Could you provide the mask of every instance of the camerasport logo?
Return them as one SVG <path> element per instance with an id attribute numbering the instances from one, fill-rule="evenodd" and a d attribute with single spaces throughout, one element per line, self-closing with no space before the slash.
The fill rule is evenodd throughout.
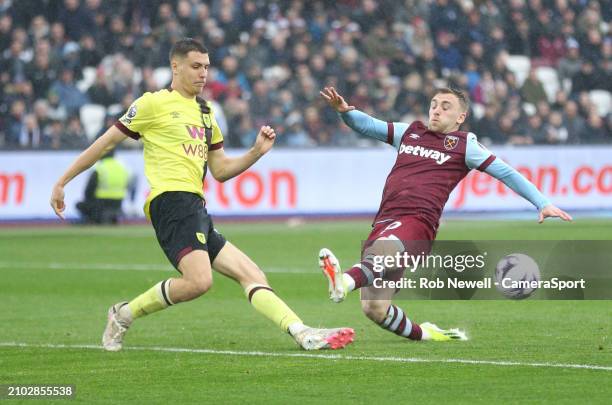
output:
<path id="1" fill-rule="evenodd" d="M 6 173 L 0 172 L 0 206 L 9 205 L 21 205 L 23 202 L 25 188 L 26 184 L 25 175 L 19 172 L 15 173 Z"/>

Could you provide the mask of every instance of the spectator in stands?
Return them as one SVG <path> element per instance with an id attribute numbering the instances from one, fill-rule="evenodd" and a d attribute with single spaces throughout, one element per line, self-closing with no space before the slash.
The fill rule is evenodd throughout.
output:
<path id="1" fill-rule="evenodd" d="M 483 117 L 475 123 L 474 132 L 479 134 L 480 139 L 484 143 L 506 143 L 506 139 L 501 138 L 499 124 L 498 110 L 495 104 L 486 105 Z"/>
<path id="2" fill-rule="evenodd" d="M 396 48 L 392 42 L 388 40 L 390 34 L 386 26 L 382 21 L 374 26 L 370 32 L 366 35 L 364 43 L 364 50 L 367 57 L 373 60 L 383 59 L 384 60 L 389 60 L 396 54 Z"/>
<path id="3" fill-rule="evenodd" d="M 86 33 L 81 36 L 79 52 L 79 57 L 82 67 L 97 67 L 102 59 L 102 51 L 96 46 L 96 42 L 94 37 L 90 33 Z"/>
<path id="4" fill-rule="evenodd" d="M 594 111 L 589 114 L 586 125 L 580 137 L 585 143 L 609 143 L 612 139 L 611 134 L 607 131 L 604 120 Z"/>
<path id="5" fill-rule="evenodd" d="M 565 80 L 572 80 L 575 75 L 580 71 L 582 65 L 582 61 L 580 57 L 580 52 L 579 43 L 573 38 L 569 38 L 566 43 L 567 49 L 566 55 L 559 60 L 558 67 L 558 75 L 561 87 L 564 85 Z"/>
<path id="6" fill-rule="evenodd" d="M 74 149 L 81 150 L 89 145 L 89 141 L 86 136 L 80 120 L 78 116 L 72 116 L 68 119 L 66 127 L 60 137 L 59 147 L 63 149 Z"/>
<path id="7" fill-rule="evenodd" d="M 65 45 L 68 41 L 65 32 L 65 28 L 61 22 L 54 22 L 51 26 L 49 39 L 50 47 L 50 56 L 53 61 L 61 61 Z"/>
<path id="8" fill-rule="evenodd" d="M 60 99 L 57 93 L 53 92 L 54 91 L 49 91 L 47 99 L 49 103 L 49 118 L 53 120 L 57 120 L 63 122 L 65 121 L 68 115 L 67 110 L 61 103 L 60 105 Z"/>
<path id="9" fill-rule="evenodd" d="M 58 21 L 62 23 L 65 28 L 66 34 L 68 38 L 74 41 L 79 41 L 82 35 L 93 27 L 93 19 L 88 10 L 83 7 L 81 7 L 80 0 L 64 0 L 64 7 L 60 8 L 58 17 Z"/>
<path id="10" fill-rule="evenodd" d="M 64 132 L 64 127 L 62 121 L 55 119 L 51 118 L 49 125 L 44 128 L 43 133 L 44 137 L 48 140 L 49 147 L 56 150 L 61 148 L 61 138 Z"/>
<path id="11" fill-rule="evenodd" d="M 35 149 L 43 147 L 46 145 L 45 138 L 43 137 L 43 133 L 39 124 L 34 114 L 29 114 L 25 116 L 23 129 L 20 135 L 20 146 L 23 148 L 28 148 Z"/>
<path id="12" fill-rule="evenodd" d="M 26 104 L 22 99 L 17 99 L 11 103 L 10 114 L 5 123 L 5 145 L 10 148 L 19 148 L 21 145 L 20 141 L 21 135 L 25 128 Z"/>
<path id="13" fill-rule="evenodd" d="M 601 47 L 603 43 L 603 39 L 601 34 L 598 28 L 592 28 L 587 32 L 586 39 L 585 37 L 581 44 L 582 55 L 584 59 L 591 62 L 596 65 L 600 62 L 601 58 Z"/>
<path id="14" fill-rule="evenodd" d="M 235 78 L 240 86 L 241 90 L 244 92 L 250 91 L 250 85 L 244 73 L 240 71 L 239 67 L 239 63 L 236 57 L 232 56 L 226 56 L 222 61 L 221 65 L 221 69 L 216 72 L 218 72 L 216 80 L 223 84 L 227 84 L 229 80 Z"/>
<path id="15" fill-rule="evenodd" d="M 20 40 L 13 40 L 9 48 L 2 53 L 0 60 L 0 68 L 3 72 L 7 72 L 13 82 L 20 82 L 26 79 L 25 70 L 27 60 L 24 47 L 26 45 Z"/>
<path id="16" fill-rule="evenodd" d="M 535 105 L 542 101 L 546 101 L 547 99 L 546 93 L 543 85 L 541 81 L 537 78 L 536 71 L 533 67 L 529 72 L 528 76 L 520 90 L 522 98 L 525 102 Z"/>
<path id="17" fill-rule="evenodd" d="M 462 26 L 462 18 L 464 14 L 457 4 L 449 0 L 435 0 L 431 6 L 429 17 L 429 21 L 430 27 L 434 36 L 437 36 L 441 30 L 458 33 Z"/>
<path id="18" fill-rule="evenodd" d="M 517 21 L 509 23 L 508 26 L 509 31 L 507 43 L 508 43 L 508 52 L 511 54 L 531 56 L 532 55 L 530 34 L 528 21 L 520 13 Z"/>
<path id="19" fill-rule="evenodd" d="M 591 112 L 595 111 L 595 107 L 590 97 L 588 92 L 582 92 L 577 95 L 577 100 L 579 107 L 580 114 L 586 119 L 591 113 Z"/>
<path id="20" fill-rule="evenodd" d="M 48 119 L 65 121 L 67 116 L 76 114 L 83 101 L 74 83 L 81 80 L 83 67 L 95 68 L 108 80 L 105 87 L 100 81 L 87 90 L 88 81 L 79 84 L 94 102 L 110 105 L 136 93 L 158 90 L 152 70 L 166 64 L 170 44 L 185 33 L 199 37 L 215 51 L 210 57 L 219 68 L 218 82 L 210 81 L 206 97 L 220 103 L 229 120 L 228 139 L 241 139 L 249 122 L 256 126 L 264 119 L 282 126 L 291 111 L 305 112 L 317 102 L 317 89 L 324 84 L 338 87 L 370 113 L 396 120 L 407 114 L 416 117 L 422 115 L 434 86 L 455 85 L 467 89 L 476 103 L 497 111 L 494 122 L 474 120 L 473 126 L 508 127 L 499 121 L 507 111 L 500 111 L 519 93 L 533 105 L 547 98 L 540 84 L 528 79 L 522 92 L 513 72 L 508 71 L 508 54 L 527 56 L 532 67 L 544 65 L 556 69 L 561 88 L 572 87 L 568 98 L 578 102 L 577 115 L 571 115 L 575 106 L 566 107 L 570 101 L 556 99 L 553 108 L 562 112 L 570 144 L 595 141 L 580 128 L 593 109 L 588 93 L 593 89 L 612 90 L 612 41 L 608 24 L 612 12 L 606 0 L 568 1 L 483 0 L 479 1 L 441 0 L 310 2 L 303 0 L 284 2 L 177 0 L 134 1 L 68 0 L 38 1 L 41 7 L 27 7 L 30 1 L 6 1 L 0 13 L 0 125 L 8 148 L 7 123 L 15 124 L 10 112 L 16 98 L 25 101 L 25 117 L 39 99 L 48 101 Z M 337 144 L 335 134 L 344 132 L 337 118 L 325 112 L 321 117 L 320 135 L 306 134 L 320 144 Z M 74 72 L 68 98 L 58 93 L 65 68 Z M 38 126 L 44 135 L 64 123 L 44 124 L 37 116 Z M 491 137 L 494 142 L 518 142 L 504 131 Z M 263 80 L 268 95 L 255 95 L 255 84 Z M 359 145 L 358 137 L 340 137 L 343 145 Z M 511 117 L 512 124 L 526 126 L 525 117 Z M 374 91 L 363 82 L 377 83 Z M 512 112 L 523 108 L 513 105 Z M 588 137 L 580 141 L 578 133 Z"/>
<path id="21" fill-rule="evenodd" d="M 564 90 L 560 89 L 558 89 L 555 94 L 553 103 L 552 103 L 551 107 L 555 110 L 562 111 L 568 101 L 568 95 Z"/>
<path id="22" fill-rule="evenodd" d="M 457 71 L 461 69 L 463 64 L 463 58 L 457 47 L 453 43 L 454 37 L 450 32 L 444 31 L 439 31 L 437 40 L 438 46 L 436 50 L 436 58 L 442 71 Z"/>
<path id="23" fill-rule="evenodd" d="M 579 115 L 578 106 L 576 102 L 570 99 L 566 104 L 564 110 L 563 124 L 568 130 L 568 143 L 575 144 L 582 143 L 580 138 L 583 134 L 585 129 L 586 121 Z"/>
<path id="24" fill-rule="evenodd" d="M 39 126 L 44 133 L 45 128 L 50 124 L 49 109 L 49 104 L 47 100 L 43 99 L 38 99 L 33 106 L 33 114 Z M 49 140 L 45 140 L 43 134 L 43 143 L 45 146 L 49 146 Z"/>
<path id="25" fill-rule="evenodd" d="M 550 144 L 563 144 L 567 142 L 569 137 L 569 133 L 568 129 L 564 125 L 562 113 L 559 111 L 553 111 L 548 118 L 548 121 L 545 127 L 546 135 L 546 142 Z"/>
<path id="26" fill-rule="evenodd" d="M 521 144 L 528 144 L 532 143 L 541 144 L 547 143 L 547 132 L 545 127 L 543 121 L 542 117 L 536 113 L 527 118 L 527 125 L 524 131 L 526 135 L 519 141 L 517 136 L 514 143 Z"/>
<path id="27" fill-rule="evenodd" d="M 286 138 L 283 143 L 291 147 L 301 147 L 314 146 L 317 144 L 315 142 L 308 134 L 304 129 L 302 123 L 303 119 L 300 113 L 296 111 L 294 111 L 287 117 L 286 122 L 287 127 Z"/>
<path id="28" fill-rule="evenodd" d="M 32 83 L 34 91 L 34 96 L 38 99 L 46 97 L 52 84 L 57 78 L 57 72 L 56 67 L 52 66 L 50 58 L 50 49 L 46 40 L 41 40 L 36 46 L 34 54 L 34 59 L 26 66 L 25 71 L 27 79 Z"/>
<path id="29" fill-rule="evenodd" d="M 0 15 L 0 51 L 3 51 L 10 47 L 11 41 L 11 34 L 13 27 L 13 19 L 9 13 Z"/>
<path id="30" fill-rule="evenodd" d="M 60 75 L 60 78 L 53 83 L 50 88 L 50 92 L 56 94 L 59 100 L 59 104 L 64 107 L 65 107 L 68 114 L 72 114 L 77 113 L 80 108 L 89 101 L 87 96 L 77 88 L 74 79 L 74 73 L 71 69 L 63 68 Z"/>
<path id="31" fill-rule="evenodd" d="M 103 105 L 103 106 L 107 107 L 117 101 L 113 95 L 113 93 L 109 85 L 103 70 L 100 69 L 96 71 L 96 76 L 95 81 L 87 91 L 87 95 L 91 103 Z"/>
<path id="32" fill-rule="evenodd" d="M 581 65 L 580 71 L 575 74 L 572 79 L 572 93 L 577 94 L 581 92 L 587 92 L 595 89 L 605 85 L 605 84 L 601 82 L 601 77 L 598 73 L 593 63 L 589 60 L 584 60 Z"/>

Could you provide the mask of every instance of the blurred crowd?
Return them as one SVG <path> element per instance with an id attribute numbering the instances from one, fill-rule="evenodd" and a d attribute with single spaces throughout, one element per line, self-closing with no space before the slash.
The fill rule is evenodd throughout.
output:
<path id="1" fill-rule="evenodd" d="M 485 144 L 579 144 L 612 142 L 612 120 L 608 104 L 612 81 L 611 0 L 289 0 L 285 1 L 239 0 L 0 0 L 0 144 L 2 149 L 82 149 L 94 138 L 86 135 L 82 107 L 89 104 L 105 106 L 104 131 L 140 94 L 167 86 L 170 77 L 156 74 L 168 67 L 168 52 L 175 41 L 186 36 L 200 39 L 209 49 L 212 64 L 204 97 L 216 103 L 228 147 L 251 146 L 260 125 L 271 124 L 280 135 L 278 144 L 291 147 L 373 145 L 372 141 L 355 136 L 318 97 L 322 86 L 334 86 L 356 107 L 380 119 L 390 121 L 427 120 L 428 103 L 436 87 L 451 86 L 464 89 L 470 94 L 473 108 L 463 129 L 474 131 Z M 523 81 L 511 67 L 511 59 L 521 54 L 530 62 Z M 553 95 L 536 71 L 543 66 L 554 72 Z M 96 70 L 91 84 L 84 82 L 86 69 Z M 594 90 L 605 97 L 593 97 Z"/>

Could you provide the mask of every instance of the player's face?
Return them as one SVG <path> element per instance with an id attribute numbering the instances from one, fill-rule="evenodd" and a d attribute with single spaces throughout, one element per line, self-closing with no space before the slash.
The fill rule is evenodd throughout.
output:
<path id="1" fill-rule="evenodd" d="M 452 94 L 442 93 L 435 95 L 431 101 L 429 112 L 429 121 L 428 128 L 431 130 L 442 133 L 449 133 L 457 130 L 461 124 L 465 121 L 466 113 L 463 109 L 458 98 Z"/>
<path id="2" fill-rule="evenodd" d="M 195 51 L 191 51 L 183 58 L 178 58 L 173 61 L 172 65 L 173 71 L 181 86 L 185 91 L 194 96 L 200 94 L 206 83 L 209 68 L 210 64 L 209 55 Z"/>

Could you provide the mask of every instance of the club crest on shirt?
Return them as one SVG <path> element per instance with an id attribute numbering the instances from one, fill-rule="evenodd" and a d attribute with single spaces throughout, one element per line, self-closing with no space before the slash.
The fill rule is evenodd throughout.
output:
<path id="1" fill-rule="evenodd" d="M 137 108 L 136 105 L 132 105 L 129 109 L 127 113 L 127 117 L 128 119 L 132 119 L 136 116 L 137 112 Z"/>
<path id="2" fill-rule="evenodd" d="M 196 232 L 196 236 L 199 241 L 203 244 L 206 244 L 206 238 L 204 234 L 199 232 Z"/>
<path id="3" fill-rule="evenodd" d="M 446 150 L 452 150 L 457 146 L 459 139 L 457 136 L 450 135 L 446 135 L 444 139 L 444 146 Z"/>

